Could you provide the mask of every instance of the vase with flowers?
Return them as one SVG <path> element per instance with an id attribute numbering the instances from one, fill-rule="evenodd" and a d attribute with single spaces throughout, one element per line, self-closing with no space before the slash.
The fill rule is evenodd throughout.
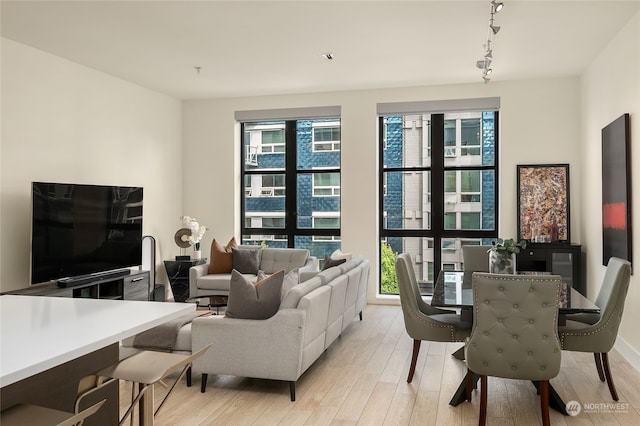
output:
<path id="1" fill-rule="evenodd" d="M 194 252 L 191 259 L 197 260 L 201 260 L 200 242 L 207 229 L 206 226 L 200 225 L 198 221 L 194 218 L 187 216 L 182 216 L 181 219 L 185 228 L 189 229 L 190 233 L 183 237 L 187 241 L 194 246 Z"/>
<path id="2" fill-rule="evenodd" d="M 526 248 L 526 241 L 524 240 L 517 242 L 513 239 L 503 239 L 499 238 L 496 242 L 494 242 L 489 250 L 489 273 L 508 274 L 516 274 L 516 256 L 520 251 L 522 249 Z"/>

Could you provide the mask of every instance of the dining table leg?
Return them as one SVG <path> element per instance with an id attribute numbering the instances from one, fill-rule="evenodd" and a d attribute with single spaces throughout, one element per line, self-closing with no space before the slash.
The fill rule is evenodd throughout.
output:
<path id="1" fill-rule="evenodd" d="M 559 412 L 564 415 L 568 416 L 569 414 L 566 408 L 566 404 L 551 384 L 549 382 L 548 393 L 549 403 L 549 407 Z M 540 384 L 536 381 L 532 381 L 532 382 L 540 394 Z"/>
<path id="2" fill-rule="evenodd" d="M 452 356 L 459 360 L 465 360 L 465 350 L 464 352 L 465 347 L 463 346 L 457 350 L 453 353 L 452 352 Z"/>
<path id="3" fill-rule="evenodd" d="M 566 409 L 566 404 L 554 388 L 550 382 L 549 387 L 549 407 L 559 412 L 564 415 L 569 415 Z M 466 391 L 467 380 L 465 375 L 449 403 L 452 406 L 456 406 L 467 400 Z M 473 374 L 473 388 L 476 389 L 480 376 L 476 374 Z M 532 382 L 539 391 L 539 383 L 534 381 Z"/>
<path id="4" fill-rule="evenodd" d="M 466 388 L 467 384 L 467 377 L 465 376 L 456 391 L 453 397 L 450 401 L 449 405 L 456 406 L 463 402 L 467 400 Z M 477 384 L 480 378 L 480 376 L 474 373 L 472 382 L 473 384 L 473 389 L 477 389 Z"/>

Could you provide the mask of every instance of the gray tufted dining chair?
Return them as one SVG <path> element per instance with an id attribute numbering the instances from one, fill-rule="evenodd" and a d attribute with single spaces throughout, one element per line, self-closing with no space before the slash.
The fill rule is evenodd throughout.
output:
<path id="1" fill-rule="evenodd" d="M 480 412 L 479 425 L 486 425 L 487 411 L 487 376 L 534 381 L 539 382 L 542 418 L 544 425 L 549 425 L 549 380 L 559 373 L 561 358 L 560 343 L 557 332 L 558 309 L 560 299 L 561 277 L 553 275 L 512 275 L 480 273 L 473 273 L 472 285 L 474 296 L 474 316 L 472 333 L 466 344 L 466 357 L 468 369 L 466 380 L 467 400 L 471 400 L 473 381 L 473 374 L 479 375 L 481 383 Z"/>
<path id="2" fill-rule="evenodd" d="M 566 325 L 559 327 L 559 334 L 563 350 L 593 353 L 596 366 L 600 380 L 607 382 L 612 398 L 618 402 L 618 397 L 609 366 L 608 353 L 612 348 L 615 342 L 621 320 L 630 279 L 631 267 L 630 262 L 613 256 L 609 261 L 602 284 L 595 303 L 601 310 L 600 314 L 579 314 L 567 316 Z"/>
<path id="3" fill-rule="evenodd" d="M 492 246 L 484 246 L 467 245 L 462 246 L 463 260 L 463 269 L 465 273 L 463 276 L 463 286 L 471 287 L 472 272 L 489 272 L 489 250 Z"/>
<path id="4" fill-rule="evenodd" d="M 412 356 L 407 382 L 411 383 L 414 374 L 420 347 L 422 340 L 442 342 L 461 342 L 470 335 L 471 323 L 462 321 L 459 315 L 452 311 L 437 308 L 425 303 L 420 294 L 410 254 L 403 253 L 397 256 L 395 265 L 401 304 L 404 318 L 405 328 L 409 336 L 414 340 Z"/>

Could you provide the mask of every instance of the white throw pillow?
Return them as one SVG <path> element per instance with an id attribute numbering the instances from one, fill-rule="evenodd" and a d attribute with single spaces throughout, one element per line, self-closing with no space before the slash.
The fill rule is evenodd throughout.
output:
<path id="1" fill-rule="evenodd" d="M 350 260 L 352 257 L 352 253 L 343 253 L 340 249 L 336 249 L 331 255 L 330 258 L 334 260 L 342 260 L 340 259 Z"/>

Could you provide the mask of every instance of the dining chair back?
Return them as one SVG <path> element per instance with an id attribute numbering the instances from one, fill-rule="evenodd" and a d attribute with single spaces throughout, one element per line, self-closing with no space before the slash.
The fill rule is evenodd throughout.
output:
<path id="1" fill-rule="evenodd" d="M 559 327 L 559 333 L 562 345 L 562 349 L 571 351 L 586 352 L 593 352 L 596 366 L 601 381 L 606 381 L 613 399 L 617 401 L 618 397 L 609 367 L 608 352 L 612 349 L 615 342 L 622 317 L 631 274 L 631 264 L 627 261 L 613 256 L 608 263 L 603 282 L 595 303 L 602 310 L 593 324 L 568 319 L 565 325 Z"/>
<path id="2" fill-rule="evenodd" d="M 549 424 L 548 381 L 559 373 L 561 358 L 560 342 L 557 331 L 558 311 L 560 300 L 561 278 L 555 275 L 515 275 L 480 273 L 475 272 L 472 279 L 474 313 L 472 333 L 466 344 L 466 357 L 468 369 L 467 380 L 467 397 L 471 399 L 471 386 L 470 379 L 474 373 L 480 376 L 481 384 L 480 424 L 486 424 L 487 376 L 492 376 L 512 379 L 540 381 L 540 393 L 543 424 Z"/>
<path id="3" fill-rule="evenodd" d="M 407 333 L 414 340 L 413 347 L 413 353 L 407 382 L 411 382 L 414 374 L 417 358 L 422 340 L 444 342 L 461 342 L 470 334 L 471 323 L 462 321 L 459 315 L 452 311 L 437 308 L 426 303 L 421 297 L 411 257 L 409 253 L 403 253 L 397 256 L 395 265 L 401 304 Z"/>
<path id="4" fill-rule="evenodd" d="M 467 245 L 462 246 L 463 260 L 463 269 L 464 273 L 463 278 L 463 287 L 467 288 L 471 287 L 472 276 L 473 272 L 489 272 L 489 250 L 492 246 L 484 246 Z"/>
<path id="5" fill-rule="evenodd" d="M 492 246 L 486 246 L 466 245 L 462 246 L 463 260 L 463 270 L 466 272 L 489 272 L 489 251 Z"/>

